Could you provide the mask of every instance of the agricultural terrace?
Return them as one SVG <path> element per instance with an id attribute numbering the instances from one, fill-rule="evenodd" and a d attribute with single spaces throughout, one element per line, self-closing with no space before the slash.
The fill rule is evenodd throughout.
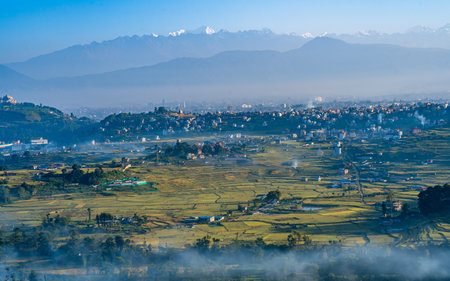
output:
<path id="1" fill-rule="evenodd" d="M 293 140 L 265 143 L 263 151 L 248 153 L 248 161 L 235 165 L 228 165 L 224 162 L 187 161 L 183 164 L 157 165 L 153 162 L 143 162 L 128 169 L 127 176 L 155 184 L 157 192 L 141 193 L 111 190 L 100 193 L 88 192 L 36 197 L 1 206 L 1 223 L 11 227 L 21 224 L 37 226 L 47 213 L 66 215 L 81 225 L 86 224 L 89 207 L 94 215 L 104 212 L 119 216 L 128 217 L 136 214 L 149 217 L 142 232 L 129 232 L 125 234 L 139 243 L 147 243 L 153 246 L 178 247 L 193 243 L 198 238 L 208 235 L 220 239 L 221 243 L 227 244 L 235 240 L 254 240 L 260 237 L 271 243 L 285 243 L 288 235 L 295 230 L 310 236 L 315 243 L 341 243 L 348 245 L 371 243 L 408 243 L 408 222 L 397 220 L 388 225 L 381 223 L 381 210 L 375 204 L 385 200 L 390 191 L 394 199 L 408 204 L 411 211 L 417 211 L 417 195 L 422 187 L 448 182 L 450 159 L 450 129 L 441 129 L 424 132 L 420 135 L 406 137 L 399 140 L 344 144 L 343 155 L 333 156 L 333 143 L 325 142 L 314 143 Z M 450 237 L 448 225 L 443 225 L 420 235 L 418 243 L 429 241 L 444 241 Z M 258 207 L 261 196 L 278 189 L 282 194 L 280 204 L 263 208 Z M 185 219 L 201 216 L 225 216 L 224 220 L 217 223 L 186 225 Z M 17 171 L 14 181 L 31 181 L 31 171 Z M 331 188 L 333 184 L 345 178 L 349 184 Z M 304 206 L 293 203 L 288 199 L 301 198 Z M 434 159 L 432 164 L 424 163 L 430 159 Z M 283 205 L 282 200 L 292 203 Z M 348 174 L 341 173 L 347 168 Z M 241 211 L 243 207 L 247 207 L 247 211 Z"/>

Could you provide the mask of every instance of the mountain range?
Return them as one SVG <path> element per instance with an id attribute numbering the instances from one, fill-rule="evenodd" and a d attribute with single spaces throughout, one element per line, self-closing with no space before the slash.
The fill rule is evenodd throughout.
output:
<path id="1" fill-rule="evenodd" d="M 375 31 L 371 31 L 359 32 L 355 34 L 328 34 L 327 36 L 334 38 L 343 40 L 350 43 L 375 44 L 392 44 L 406 47 L 423 48 L 441 48 L 450 49 L 450 24 L 448 24 L 438 28 L 432 28 L 421 26 L 417 26 L 409 29 L 405 32 L 398 32 L 390 34 L 388 33 L 383 33 Z"/>
<path id="2" fill-rule="evenodd" d="M 51 53 L 32 58 L 27 61 L 7 64 L 11 69 L 37 79 L 45 79 L 59 77 L 66 77 L 100 73 L 135 67 L 151 65 L 172 60 L 177 58 L 188 57 L 202 58 L 212 56 L 224 51 L 235 50 L 268 50 L 285 51 L 296 48 L 305 43 L 308 39 L 301 36 L 277 35 L 269 30 L 234 32 L 220 31 L 215 33 L 210 27 L 204 27 L 198 30 L 187 32 L 183 30 L 171 33 L 167 36 L 154 35 L 126 36 L 99 43 L 95 42 L 85 45 L 77 45 Z"/>
<path id="3" fill-rule="evenodd" d="M 179 30 L 171 33 L 167 36 L 153 34 L 140 36 L 124 36 L 111 40 L 83 45 L 76 45 L 51 53 L 38 56 L 22 62 L 9 63 L 5 65 L 15 71 L 36 79 L 47 79 L 59 77 L 70 77 L 101 73 L 144 66 L 149 66 L 179 58 L 206 58 L 227 51 L 248 51 L 269 50 L 283 52 L 298 48 L 315 37 L 308 33 L 302 35 L 290 34 L 276 34 L 268 29 L 233 32 L 223 30 L 216 32 L 210 27 L 205 26 L 192 31 Z M 327 34 L 328 37 L 342 40 L 350 43 L 373 44 L 389 44 L 417 48 L 445 48 L 450 49 L 450 24 L 437 28 L 415 27 L 405 32 L 389 34 L 372 31 L 353 34 Z"/>
<path id="4" fill-rule="evenodd" d="M 99 74 L 68 78 L 58 78 L 48 80 L 44 83 L 53 87 L 68 88 L 112 88 L 135 87 L 200 85 L 223 84 L 265 83 L 272 81 L 279 83 L 295 82 L 313 79 L 323 79 L 360 78 L 365 77 L 407 75 L 433 73 L 444 71 L 450 71 L 450 50 L 440 49 L 417 49 L 386 45 L 348 44 L 343 41 L 324 37 L 319 37 L 298 48 L 287 52 L 267 51 L 231 51 L 223 52 L 208 58 L 182 58 L 151 66 L 147 66 Z"/>
<path id="5" fill-rule="evenodd" d="M 3 66 L 0 70 L 13 78 L 0 80 L 0 86 L 7 90 L 14 90 L 13 96 L 53 105 L 63 105 L 74 104 L 94 106 L 120 104 L 138 104 L 165 99 L 220 99 L 249 97 L 280 96 L 307 97 L 311 95 L 358 95 L 362 97 L 372 95 L 420 92 L 444 92 L 448 95 L 450 68 L 450 50 L 431 48 L 408 48 L 391 45 L 377 44 L 350 44 L 343 41 L 326 37 L 318 37 L 308 42 L 299 48 L 284 52 L 272 51 L 228 51 L 206 58 L 180 58 L 154 65 L 83 76 L 34 80 Z"/>

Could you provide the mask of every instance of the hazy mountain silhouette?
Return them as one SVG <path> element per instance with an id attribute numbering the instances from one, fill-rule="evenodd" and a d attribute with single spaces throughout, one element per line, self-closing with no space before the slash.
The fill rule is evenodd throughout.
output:
<path id="1" fill-rule="evenodd" d="M 375 31 L 361 32 L 354 34 L 329 34 L 328 36 L 351 43 L 376 44 L 391 44 L 408 47 L 427 48 L 443 48 L 450 49 L 450 24 L 448 24 L 438 28 L 431 28 L 422 26 L 418 26 L 411 28 L 405 32 L 400 32 L 389 34 Z"/>
<path id="2" fill-rule="evenodd" d="M 221 31 L 216 33 L 209 27 L 205 27 L 191 32 L 180 31 L 168 36 L 149 35 L 139 36 L 126 36 L 99 43 L 95 42 L 87 45 L 78 45 L 30 59 L 24 62 L 6 64 L 10 68 L 34 78 L 42 79 L 100 73 L 129 68 L 156 64 L 178 58 L 187 57 L 194 57 L 201 58 L 208 57 L 224 51 L 233 50 L 269 50 L 286 51 L 300 46 L 308 40 L 301 36 L 285 35 L 276 35 L 269 30 L 234 32 Z"/>
<path id="3" fill-rule="evenodd" d="M 3 65 L 0 65 L 0 90 L 12 90 L 20 88 L 25 88 L 35 86 L 35 81 L 29 77 L 20 73 L 17 72 Z"/>
<path id="4" fill-rule="evenodd" d="M 343 41 L 320 36 L 301 47 L 287 52 L 265 51 L 231 51 L 223 52 L 208 58 L 181 58 L 155 65 L 84 76 L 43 80 L 37 85 L 19 93 L 21 97 L 57 106 L 61 104 L 75 103 L 92 106 L 130 103 L 135 104 L 164 99 L 214 99 L 273 96 L 306 97 L 313 95 L 335 96 L 340 95 L 356 95 L 362 97 L 384 94 L 444 92 L 448 94 L 450 67 L 450 50 L 409 48 L 387 45 L 374 45 L 350 44 Z"/>
<path id="5" fill-rule="evenodd" d="M 351 77 L 355 78 L 368 76 L 418 74 L 443 71 L 450 71 L 450 50 L 438 49 L 413 49 L 387 45 L 371 45 L 349 44 L 339 40 L 323 37 L 319 37 L 307 43 L 300 48 L 288 52 L 262 51 L 231 51 L 221 53 L 209 58 L 183 58 L 156 65 L 129 69 L 100 74 L 71 78 L 65 78 L 53 79 L 45 82 L 54 87 L 99 87 L 103 88 L 118 87 L 138 87 L 145 86 L 214 84 L 219 83 L 234 84 L 238 83 L 279 82 L 289 82 L 308 79 L 346 78 Z"/>

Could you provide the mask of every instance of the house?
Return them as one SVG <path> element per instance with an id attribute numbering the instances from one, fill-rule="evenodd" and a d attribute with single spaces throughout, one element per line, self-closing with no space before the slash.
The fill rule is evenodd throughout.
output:
<path id="1" fill-rule="evenodd" d="M 191 217 L 187 219 L 184 220 L 185 223 L 193 223 L 198 221 L 199 217 L 194 216 L 196 217 Z"/>
<path id="2" fill-rule="evenodd" d="M 421 133 L 421 130 L 418 128 L 414 128 L 410 130 L 410 132 L 413 136 L 414 135 Z"/>
<path id="3" fill-rule="evenodd" d="M 402 210 L 402 206 L 403 204 L 399 201 L 395 201 L 393 202 L 392 203 L 392 204 L 394 211 L 400 211 Z"/>
<path id="4" fill-rule="evenodd" d="M 399 201 L 393 201 L 392 204 L 393 210 L 397 212 L 401 211 L 403 206 L 403 204 Z M 376 208 L 381 208 L 383 204 L 383 202 L 378 202 L 375 204 Z M 386 207 L 389 208 L 390 208 L 391 204 L 389 201 L 384 201 Z"/>
<path id="5" fill-rule="evenodd" d="M 340 168 L 339 173 L 340 174 L 341 174 L 345 175 L 349 173 L 349 170 L 345 168 Z"/>
<path id="6" fill-rule="evenodd" d="M 197 159 L 197 156 L 193 153 L 189 153 L 186 155 L 186 159 L 189 160 L 193 160 Z"/>
<path id="7" fill-rule="evenodd" d="M 202 216 L 198 218 L 198 223 L 213 223 L 215 221 L 215 217 L 213 216 Z"/>
<path id="8" fill-rule="evenodd" d="M 41 136 L 41 138 L 33 140 L 31 140 L 31 145 L 43 145 L 48 144 L 48 140 L 47 139 L 43 139 Z"/>

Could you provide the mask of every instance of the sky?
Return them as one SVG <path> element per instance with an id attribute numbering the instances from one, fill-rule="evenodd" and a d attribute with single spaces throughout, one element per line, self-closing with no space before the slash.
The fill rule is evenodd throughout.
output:
<path id="1" fill-rule="evenodd" d="M 434 28 L 450 23 L 450 1 L 446 0 L 273 0 L 72 0 L 0 0 L 0 63 L 5 63 L 25 60 L 36 55 L 47 53 L 73 45 L 113 39 L 119 36 L 149 34 L 154 33 L 164 35 L 180 29 L 190 30 L 207 25 L 217 30 L 224 29 L 232 31 L 268 28 L 277 33 L 287 33 L 294 32 L 300 34 L 309 32 L 315 35 L 326 32 L 333 33 L 354 33 L 360 31 L 374 30 L 388 33 L 402 32 L 414 26 L 421 25 Z"/>

